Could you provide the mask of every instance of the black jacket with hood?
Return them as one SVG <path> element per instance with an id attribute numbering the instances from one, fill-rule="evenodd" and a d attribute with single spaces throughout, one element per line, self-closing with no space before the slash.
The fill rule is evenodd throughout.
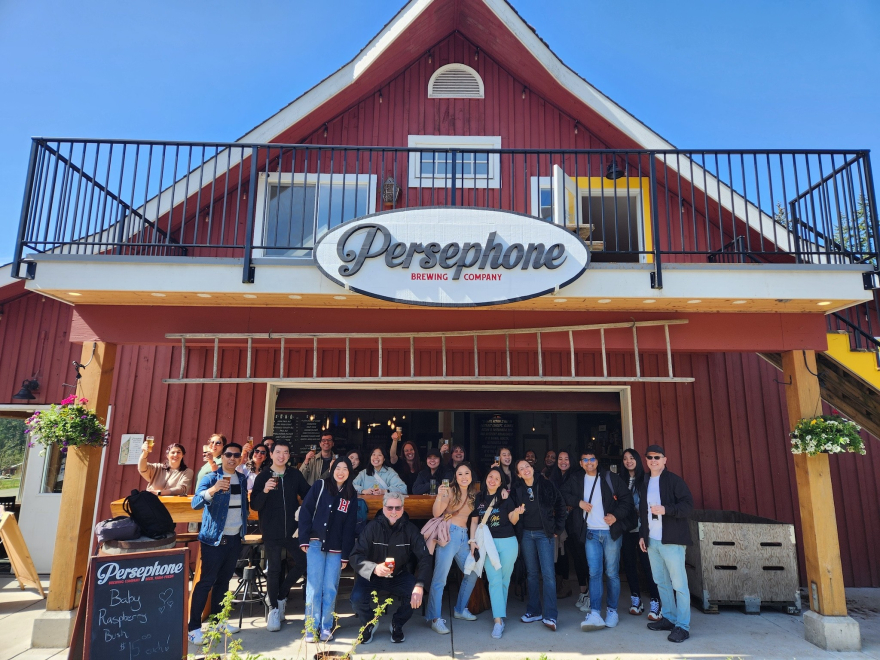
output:
<path id="1" fill-rule="evenodd" d="M 679 476 L 664 469 L 659 478 L 659 486 L 661 505 L 665 507 L 665 513 L 662 517 L 662 544 L 691 545 L 692 541 L 688 519 L 693 510 L 693 498 L 684 480 Z M 649 517 L 647 492 L 651 475 L 647 472 L 640 488 L 640 495 L 639 514 L 641 522 L 640 535 L 648 544 L 649 540 Z"/>
<path id="2" fill-rule="evenodd" d="M 610 527 L 610 537 L 615 541 L 625 532 L 635 527 L 637 523 L 633 497 L 626 482 L 617 474 L 600 470 L 596 472 L 599 480 L 592 499 L 601 493 L 603 510 L 607 514 L 614 515 L 617 520 Z M 586 473 L 582 472 L 579 479 L 571 478 L 565 484 L 563 494 L 567 505 L 572 507 L 569 531 L 577 539 L 584 540 L 586 533 L 586 512 L 579 507 L 580 501 L 586 500 L 584 488 Z M 592 477 L 587 480 L 592 488 Z"/>
<path id="3" fill-rule="evenodd" d="M 355 572 L 368 581 L 373 574 L 376 565 L 384 562 L 387 557 L 393 557 L 395 561 L 394 575 L 406 571 L 410 559 L 413 555 L 418 563 L 415 572 L 416 581 L 423 586 L 430 584 L 433 566 L 432 557 L 428 551 L 425 541 L 420 531 L 409 519 L 405 512 L 393 526 L 380 510 L 373 520 L 368 523 L 361 534 L 357 538 L 353 549 L 349 557 L 349 561 Z"/>
<path id="4" fill-rule="evenodd" d="M 272 469 L 262 470 L 255 479 L 250 500 L 251 508 L 259 512 L 260 525 L 264 541 L 280 541 L 292 538 L 298 527 L 295 515 L 300 505 L 298 497 L 304 499 L 310 490 L 310 486 L 299 470 L 288 466 L 275 489 L 268 493 L 264 493 L 264 487 L 273 474 Z"/>
<path id="5" fill-rule="evenodd" d="M 532 488 L 537 498 L 540 509 L 544 532 L 549 537 L 560 534 L 565 528 L 567 513 L 566 505 L 561 494 L 551 481 L 539 474 L 535 474 Z M 527 484 L 521 479 L 513 486 L 511 494 L 517 507 L 528 500 Z M 521 536 L 522 528 L 522 516 L 517 525 L 517 534 Z"/>

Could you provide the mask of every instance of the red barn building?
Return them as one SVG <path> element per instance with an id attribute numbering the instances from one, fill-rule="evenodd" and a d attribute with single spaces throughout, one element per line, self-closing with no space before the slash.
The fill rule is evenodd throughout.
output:
<path id="1" fill-rule="evenodd" d="M 153 434 L 161 445 L 182 443 L 190 463 L 198 463 L 203 442 L 216 430 L 236 440 L 273 433 L 290 437 L 297 453 L 328 423 L 346 448 L 386 442 L 392 422 L 424 448 L 443 436 L 463 442 L 476 461 L 488 460 L 502 442 L 516 451 L 598 446 L 607 466 L 616 464 L 623 448 L 663 444 L 672 470 L 684 476 L 700 508 L 734 510 L 796 524 L 801 583 L 816 582 L 810 607 L 821 614 L 846 615 L 841 586 L 880 586 L 880 460 L 872 437 L 867 456 L 820 456 L 818 466 L 790 454 L 790 421 L 821 412 L 819 398 L 878 434 L 876 365 L 859 363 L 876 349 L 877 218 L 869 155 L 862 151 L 680 151 L 564 65 L 504 0 L 410 3 L 349 63 L 235 142 L 211 144 L 59 139 L 34 139 L 13 276 L 20 280 L 4 288 L 0 373 L 9 394 L 35 373 L 41 383 L 33 405 L 59 401 L 74 375 L 69 362 L 82 351 L 83 383 L 102 412 L 111 407 L 111 439 L 100 472 L 85 460 L 67 511 L 78 511 L 84 533 L 55 548 L 55 566 L 69 586 L 52 590 L 51 610 L 73 607 L 96 497 L 97 519 L 110 517 L 110 502 L 141 486 L 135 465 L 120 465 L 123 434 Z M 473 246 L 483 229 L 527 253 L 529 241 L 547 252 L 480 269 Z M 583 267 L 566 280 L 550 265 L 551 246 L 570 241 L 564 269 L 580 258 Z M 362 231 L 340 238 L 346 227 L 391 227 L 385 252 Z M 363 271 L 350 280 L 337 272 L 365 249 Z M 822 500 L 828 465 L 834 507 Z M 435 244 L 435 264 L 420 265 Z"/>

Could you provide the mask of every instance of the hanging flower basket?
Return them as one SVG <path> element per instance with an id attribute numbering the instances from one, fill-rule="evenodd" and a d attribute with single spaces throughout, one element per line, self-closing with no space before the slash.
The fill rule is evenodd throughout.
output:
<path id="1" fill-rule="evenodd" d="M 30 438 L 28 446 L 32 447 L 36 442 L 45 446 L 40 455 L 45 455 L 46 449 L 54 445 L 59 447 L 62 454 L 66 454 L 70 447 L 86 446 L 99 447 L 106 444 L 106 428 L 95 412 L 86 408 L 87 399 L 71 395 L 58 404 L 52 404 L 49 410 L 35 412 L 26 422 L 25 432 Z"/>
<path id="2" fill-rule="evenodd" d="M 822 453 L 834 454 L 846 452 L 864 455 L 866 451 L 863 440 L 859 434 L 861 427 L 856 424 L 837 415 L 821 415 L 811 418 L 801 419 L 791 433 L 791 450 L 793 454 L 799 454 L 816 455 Z"/>

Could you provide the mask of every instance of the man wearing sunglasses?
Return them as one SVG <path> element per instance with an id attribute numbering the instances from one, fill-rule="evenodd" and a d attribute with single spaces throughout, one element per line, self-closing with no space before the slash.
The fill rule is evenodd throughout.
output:
<path id="1" fill-rule="evenodd" d="M 211 615 L 221 612 L 221 602 L 229 586 L 241 549 L 241 541 L 245 534 L 248 515 L 248 501 L 243 479 L 236 470 L 242 455 L 242 446 L 236 443 L 226 443 L 219 455 L 220 463 L 218 469 L 207 474 L 198 483 L 192 502 L 192 508 L 196 510 L 203 509 L 201 529 L 198 536 L 201 548 L 202 566 L 200 581 L 193 588 L 191 602 L 188 640 L 195 644 L 202 644 L 201 617 L 210 591 L 211 597 Z M 239 631 L 238 627 L 227 623 L 226 628 L 231 634 Z"/>
<path id="2" fill-rule="evenodd" d="M 679 643 L 689 638 L 690 609 L 690 596 L 685 568 L 685 548 L 692 543 L 688 519 L 693 509 L 693 498 L 683 478 L 665 469 L 667 460 L 663 448 L 657 445 L 650 445 L 645 453 L 650 475 L 641 485 L 639 512 L 641 524 L 639 545 L 642 551 L 648 553 L 652 572 L 661 598 L 663 619 L 648 623 L 649 630 L 670 631 L 667 640 Z"/>
<path id="3" fill-rule="evenodd" d="M 356 574 L 351 596 L 351 605 L 363 627 L 362 644 L 371 643 L 375 627 L 367 624 L 373 617 L 372 591 L 388 591 L 400 600 L 400 605 L 393 615 L 390 629 L 392 642 L 399 643 L 404 641 L 403 625 L 412 617 L 413 609 L 421 606 L 424 593 L 424 585 L 430 581 L 432 576 L 432 558 L 427 549 L 425 541 L 418 528 L 410 521 L 404 510 L 404 494 L 388 491 L 383 497 L 383 509 L 367 525 L 355 542 L 349 561 Z M 413 557 L 417 563 L 415 575 L 409 572 L 407 567 Z"/>
<path id="4" fill-rule="evenodd" d="M 592 449 L 581 453 L 581 465 L 585 473 L 583 480 L 568 480 L 570 485 L 567 489 L 566 502 L 577 509 L 572 520 L 572 530 L 584 544 L 589 571 L 590 612 L 581 625 L 581 630 L 586 632 L 615 627 L 619 621 L 617 608 L 620 592 L 619 568 L 623 534 L 637 525 L 633 497 L 626 484 L 617 474 L 599 469 L 598 458 Z M 606 615 L 604 620 L 601 615 L 601 604 L 603 592 L 603 568 L 607 578 Z"/>

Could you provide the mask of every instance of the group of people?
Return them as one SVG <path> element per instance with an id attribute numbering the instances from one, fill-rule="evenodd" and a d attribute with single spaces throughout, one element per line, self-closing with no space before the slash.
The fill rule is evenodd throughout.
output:
<path id="1" fill-rule="evenodd" d="M 549 452 L 540 471 L 533 453 L 515 462 L 510 448 L 502 448 L 481 480 L 458 444 L 429 450 L 423 467 L 414 442 L 400 443 L 396 432 L 389 451 L 377 446 L 365 461 L 358 450 L 335 455 L 333 435 L 328 432 L 297 468 L 291 465 L 290 445 L 268 438 L 254 447 L 233 442 L 218 434 L 211 437 L 192 501 L 193 509 L 204 509 L 201 528 L 202 574 L 193 589 L 189 640 L 201 643 L 201 613 L 211 592 L 211 613 L 216 613 L 238 561 L 251 507 L 258 512 L 267 565 L 268 631 L 280 630 L 290 589 L 302 575 L 306 578 L 306 618 L 314 622 L 306 638 L 327 641 L 333 636 L 335 604 L 341 570 L 350 563 L 356 576 L 350 602 L 362 625 L 362 644 L 373 640 L 373 590 L 397 595 L 402 602 L 393 614 L 390 629 L 392 642 L 404 641 L 403 626 L 425 599 L 427 623 L 439 634 L 450 633 L 441 611 L 442 593 L 454 561 L 464 574 L 452 615 L 456 619 L 477 620 L 466 606 L 479 577 L 486 571 L 493 621 L 492 638 L 501 638 L 506 627 L 508 590 L 517 559 L 522 554 L 529 598 L 522 623 L 542 622 L 550 631 L 557 628 L 557 575 L 567 582 L 569 561 L 574 566 L 581 592 L 575 605 L 586 614 L 580 629 L 588 632 L 617 626 L 621 556 L 631 592 L 629 614 L 643 614 L 638 565 L 649 583 L 648 628 L 668 632 L 668 640 L 679 643 L 689 637 L 690 601 L 684 563 L 685 547 L 691 543 L 687 519 L 694 505 L 684 480 L 667 469 L 664 449 L 654 444 L 646 448 L 647 471 L 637 450 L 627 449 L 623 455 L 623 474 L 599 469 L 599 457 L 589 448 L 574 459 L 567 451 Z M 185 494 L 188 486 L 182 446 L 171 445 L 165 465 L 147 463 L 146 445 L 138 468 L 157 494 Z M 404 509 L 407 494 L 435 494 L 432 519 L 421 527 L 412 522 Z M 382 510 L 358 532 L 358 496 L 382 495 Z M 288 557 L 286 576 L 282 577 L 282 549 Z M 602 611 L 603 577 L 607 580 L 604 616 Z"/>

